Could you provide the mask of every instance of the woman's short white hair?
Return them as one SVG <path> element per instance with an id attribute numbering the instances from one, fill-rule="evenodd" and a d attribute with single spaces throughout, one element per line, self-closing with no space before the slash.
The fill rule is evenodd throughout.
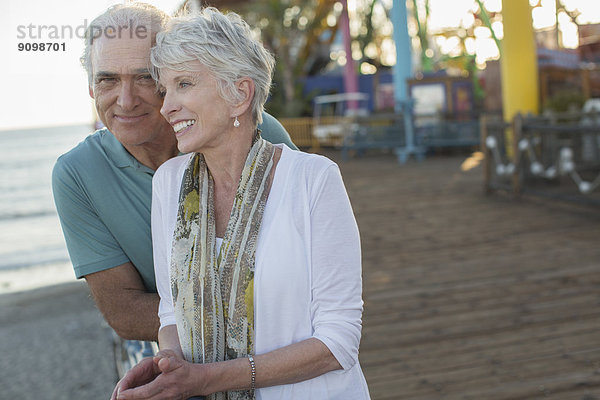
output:
<path id="1" fill-rule="evenodd" d="M 241 77 L 248 77 L 253 80 L 255 87 L 254 97 L 251 104 L 252 115 L 254 123 L 261 123 L 264 106 L 269 94 L 275 62 L 274 58 L 254 36 L 248 24 L 238 15 L 232 12 L 224 14 L 212 7 L 206 7 L 198 13 L 172 18 L 163 31 L 156 35 L 156 44 L 151 53 L 151 61 L 154 66 L 152 73 L 155 79 L 158 80 L 160 69 L 165 68 L 180 71 L 188 70 L 190 62 L 197 61 L 207 68 L 216 79 L 219 92 L 223 99 L 231 104 L 235 104 L 242 100 L 241 95 L 236 89 L 235 84 Z"/>
<path id="2" fill-rule="evenodd" d="M 152 5 L 139 2 L 122 4 L 116 4 L 110 7 L 103 13 L 94 19 L 87 28 L 85 32 L 85 45 L 83 54 L 80 58 L 81 63 L 88 73 L 88 80 L 91 86 L 93 84 L 92 49 L 95 40 L 110 32 L 120 32 L 119 28 L 126 28 L 136 31 L 140 26 L 144 28 L 143 32 L 153 44 L 155 35 L 162 30 L 164 26 L 170 17 L 165 13 Z M 111 35 L 112 39 L 119 36 Z"/>

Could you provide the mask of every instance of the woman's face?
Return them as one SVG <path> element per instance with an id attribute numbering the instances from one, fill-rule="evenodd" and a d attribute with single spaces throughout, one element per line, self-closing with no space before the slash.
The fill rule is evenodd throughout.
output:
<path id="1" fill-rule="evenodd" d="M 220 95 L 217 88 L 217 81 L 205 66 L 196 61 L 189 64 L 191 69 L 184 71 L 177 71 L 163 68 L 160 72 L 160 86 L 165 98 L 160 112 L 173 127 L 178 143 L 178 147 L 181 152 L 204 152 L 207 148 L 215 147 L 224 142 L 228 132 L 233 128 L 232 121 L 233 117 L 231 107 Z"/>

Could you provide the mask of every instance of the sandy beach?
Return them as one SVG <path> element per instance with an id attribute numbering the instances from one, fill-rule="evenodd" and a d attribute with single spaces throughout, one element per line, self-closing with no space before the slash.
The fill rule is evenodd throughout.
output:
<path id="1" fill-rule="evenodd" d="M 44 399 L 48 400 L 69 399 L 107 399 L 116 381 L 116 374 L 113 359 L 111 331 L 94 305 L 85 282 L 76 280 L 70 263 L 52 198 L 51 185 L 52 168 L 57 157 L 81 141 L 90 131 L 90 125 L 52 126 L 42 128 L 0 131 L 0 156 L 3 174 L 0 183 L 0 351 L 3 357 L 0 378 L 0 399 Z"/>
<path id="2" fill-rule="evenodd" d="M 82 281 L 67 283 L 21 292 L 0 295 L 0 353 L 2 357 L 2 372 L 0 376 L 0 399 L 32 399 L 41 398 L 49 400 L 98 399 L 107 399 L 116 381 L 116 374 L 113 359 L 111 331 L 95 307 L 86 284 Z"/>

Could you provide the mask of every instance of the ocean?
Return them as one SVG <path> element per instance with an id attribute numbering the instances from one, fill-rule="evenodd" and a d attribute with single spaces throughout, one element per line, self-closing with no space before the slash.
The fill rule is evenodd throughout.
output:
<path id="1" fill-rule="evenodd" d="M 83 140 L 92 130 L 91 125 L 84 125 L 0 131 L 0 292 L 10 290 L 55 283 L 56 280 L 64 280 L 66 266 L 70 267 L 69 259 L 53 200 L 51 185 L 52 168 L 57 158 Z M 26 278 L 30 282 L 15 282 Z M 75 279 L 71 270 L 70 278 Z M 57 272 L 58 265 L 61 272 Z"/>

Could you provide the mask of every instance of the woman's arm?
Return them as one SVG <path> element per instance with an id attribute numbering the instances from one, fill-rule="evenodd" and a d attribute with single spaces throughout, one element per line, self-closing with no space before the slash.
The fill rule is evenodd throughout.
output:
<path id="1" fill-rule="evenodd" d="M 310 224 L 311 260 L 311 319 L 314 338 L 321 340 L 330 350 L 344 370 L 350 370 L 358 361 L 358 354 L 361 335 L 363 306 L 362 295 L 361 257 L 360 236 L 351 205 L 338 167 L 332 163 L 315 179 L 314 189 L 311 193 Z"/>
<path id="2" fill-rule="evenodd" d="M 173 351 L 176 355 L 182 359 L 184 359 L 178 336 L 176 325 L 169 325 L 160 329 L 158 335 L 158 340 L 160 351 L 169 350 Z"/>
<path id="3" fill-rule="evenodd" d="M 256 371 L 256 388 L 296 383 L 311 379 L 334 370 L 341 369 L 340 365 L 326 346 L 318 339 L 311 338 L 261 355 L 254 356 Z M 245 358 L 204 365 L 201 373 L 206 376 L 206 381 L 201 385 L 199 394 L 206 394 L 223 391 L 245 389 L 250 388 L 251 380 L 251 369 L 249 360 Z"/>
<path id="4" fill-rule="evenodd" d="M 216 392 L 249 389 L 251 385 L 251 369 L 249 360 L 245 357 L 234 360 L 205 364 L 195 364 L 184 361 L 181 356 L 169 350 L 162 351 L 154 359 L 154 363 L 161 372 L 153 381 L 132 389 L 121 388 L 116 399 L 150 399 L 157 400 L 162 399 L 185 398 L 196 395 L 206 395 Z M 306 340 L 254 357 L 256 369 L 256 388 L 295 383 L 314 378 L 331 371 L 342 368 L 326 346 L 318 339 L 311 338 Z M 135 381 L 134 377 L 129 377 L 129 381 Z M 161 332 L 165 331 L 164 327 Z"/>
<path id="5" fill-rule="evenodd" d="M 265 354 L 254 357 L 256 365 L 256 383 L 257 387 L 266 387 L 278 385 L 295 383 L 314 378 L 331 371 L 341 369 L 342 367 L 324 343 L 314 337 L 306 340 L 290 345 L 284 347 Z"/>

